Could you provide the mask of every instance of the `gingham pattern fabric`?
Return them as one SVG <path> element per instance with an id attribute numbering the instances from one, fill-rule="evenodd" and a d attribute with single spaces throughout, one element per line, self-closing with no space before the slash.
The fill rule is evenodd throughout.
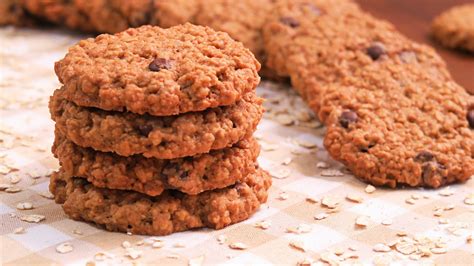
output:
<path id="1" fill-rule="evenodd" d="M 474 219 L 473 206 L 463 202 L 473 190 L 473 179 L 466 184 L 450 186 L 451 195 L 444 190 L 403 189 L 399 190 L 379 189 L 369 195 L 364 190 L 367 185 L 355 179 L 338 163 L 329 159 L 322 145 L 323 127 L 310 128 L 297 125 L 281 125 L 293 123 L 287 117 L 306 109 L 301 101 L 290 89 L 265 82 L 258 89 L 259 94 L 269 99 L 265 105 L 282 110 L 270 110 L 261 123 L 256 134 L 264 147 L 259 160 L 262 168 L 270 170 L 275 176 L 267 204 L 248 220 L 218 231 L 203 229 L 156 238 L 162 241 L 163 248 L 152 247 L 150 237 L 109 232 L 84 222 L 73 221 L 64 214 L 60 206 L 42 195 L 48 191 L 48 174 L 59 166 L 49 151 L 53 138 L 53 123 L 50 119 L 47 107 L 49 96 L 59 85 L 53 70 L 53 63 L 64 56 L 69 46 L 84 37 L 69 32 L 3 28 L 0 32 L 0 163 L 1 183 L 22 189 L 15 193 L 0 191 L 1 241 L 1 265 L 56 264 L 90 265 L 143 264 L 184 265 L 190 263 L 210 265 L 219 264 L 260 265 L 293 265 L 310 258 L 319 263 L 334 255 L 341 264 L 361 263 L 366 264 L 473 264 L 472 230 Z M 405 232 L 410 239 L 441 239 L 444 244 L 437 247 L 435 254 L 424 257 L 404 255 L 393 247 L 386 252 L 377 251 L 382 243 L 388 244 L 397 239 L 400 232 Z M 321 204 L 321 199 L 328 196 L 340 203 L 335 212 Z M 37 223 L 28 223 L 20 219 L 31 214 L 43 215 L 45 219 Z M 59 244 L 72 244 L 72 251 L 63 254 L 57 251 Z M 130 243 L 139 258 L 131 259 L 124 247 Z M 368 217 L 367 227 L 356 226 L 355 222 L 361 216 Z M 18 203 L 31 202 L 34 209 L 18 210 Z M 360 203 L 347 200 L 346 195 L 355 195 L 364 199 Z M 231 249 L 228 244 L 243 243 L 246 249 Z M 299 225 L 306 229 L 299 233 L 287 231 Z M 254 225 L 262 221 L 270 223 L 267 229 Z M 317 220 L 313 217 L 329 212 L 328 218 Z M 354 254 L 353 258 L 342 260 L 348 253 Z M 316 204 L 307 198 L 317 199 Z M 304 252 L 297 247 L 304 246 Z"/>

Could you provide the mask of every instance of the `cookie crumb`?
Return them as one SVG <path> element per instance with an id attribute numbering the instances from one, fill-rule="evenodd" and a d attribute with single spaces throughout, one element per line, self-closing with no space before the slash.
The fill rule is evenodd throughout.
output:
<path id="1" fill-rule="evenodd" d="M 61 244 L 56 247 L 56 251 L 61 254 L 63 254 L 68 253 L 73 251 L 73 245 L 71 243 L 67 242 Z"/>

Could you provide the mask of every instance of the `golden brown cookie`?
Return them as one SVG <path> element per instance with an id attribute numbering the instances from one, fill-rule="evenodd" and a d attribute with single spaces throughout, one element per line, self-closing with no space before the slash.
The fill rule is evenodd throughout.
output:
<path id="1" fill-rule="evenodd" d="M 171 190 L 167 190 L 159 196 L 151 197 L 135 192 L 96 188 L 83 179 L 70 177 L 61 171 L 53 173 L 50 184 L 50 190 L 54 195 L 57 203 L 63 204 L 63 208 L 67 215 L 76 220 L 82 220 L 92 222 L 102 226 L 111 231 L 129 232 L 135 234 L 158 235 L 165 235 L 195 228 L 208 227 L 218 229 L 243 220 L 251 216 L 267 198 L 267 191 L 271 184 L 271 178 L 265 171 L 258 169 L 253 173 L 249 174 L 243 181 L 229 187 L 205 192 L 192 196 Z"/>
<path id="2" fill-rule="evenodd" d="M 55 141 L 52 149 L 53 153 L 58 159 L 64 172 L 68 175 L 84 178 L 97 187 L 124 190 L 132 190 L 152 196 L 160 195 L 166 189 L 177 190 L 190 195 L 195 195 L 204 191 L 227 187 L 243 179 L 255 169 L 255 163 L 260 149 L 257 141 L 252 138 L 242 140 L 231 147 L 195 156 L 169 160 L 162 160 L 137 156 L 124 157 L 111 153 L 100 152 L 89 148 L 83 148 L 66 139 L 57 130 Z"/>
<path id="3" fill-rule="evenodd" d="M 206 27 L 186 24 L 165 29 L 149 26 L 132 29 L 113 35 L 103 34 L 94 39 L 87 39 L 70 48 L 68 54 L 55 65 L 55 71 L 64 88 L 64 98 L 81 106 L 96 107 L 104 110 L 127 111 L 140 114 L 146 113 L 157 116 L 174 115 L 194 111 L 200 111 L 214 107 L 232 105 L 242 98 L 245 94 L 254 90 L 259 82 L 258 72 L 260 65 L 251 52 L 240 43 L 233 40 L 226 33 L 218 32 Z"/>
<path id="4" fill-rule="evenodd" d="M 432 34 L 436 39 L 439 42 L 443 45 L 449 48 L 456 48 L 469 51 L 474 53 L 474 4 L 466 4 L 453 7 L 439 15 L 433 20 L 432 27 Z"/>

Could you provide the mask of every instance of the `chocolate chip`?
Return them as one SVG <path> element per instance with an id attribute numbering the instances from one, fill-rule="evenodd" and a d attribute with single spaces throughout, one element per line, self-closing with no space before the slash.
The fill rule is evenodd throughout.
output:
<path id="1" fill-rule="evenodd" d="M 300 24 L 297 20 L 291 17 L 282 17 L 281 19 L 280 17 L 280 22 L 286 25 L 292 27 L 290 28 L 295 28 L 299 26 Z"/>
<path id="2" fill-rule="evenodd" d="M 140 125 L 139 124 L 138 129 L 141 135 L 145 136 L 149 136 L 148 135 L 153 129 L 154 128 L 150 125 L 148 124 L 142 124 L 144 125 Z"/>
<path id="3" fill-rule="evenodd" d="M 355 111 L 348 110 L 343 112 L 342 113 L 339 119 L 339 122 L 342 127 L 347 128 L 348 128 L 350 123 L 352 123 L 357 122 L 358 118 L 357 113 L 353 112 Z"/>
<path id="4" fill-rule="evenodd" d="M 155 58 L 149 65 L 149 69 L 152 71 L 157 72 L 161 70 L 162 69 L 170 69 L 171 67 L 171 60 L 166 59 L 162 58 Z"/>
<path id="5" fill-rule="evenodd" d="M 472 109 L 468 111 L 466 117 L 468 121 L 469 127 L 472 129 L 474 129 L 474 109 Z"/>
<path id="6" fill-rule="evenodd" d="M 434 156 L 431 152 L 427 151 L 422 151 L 418 153 L 414 159 L 415 161 L 424 162 L 433 161 L 434 157 Z"/>
<path id="7" fill-rule="evenodd" d="M 439 171 L 444 169 L 444 166 L 442 166 L 435 162 L 424 162 L 422 166 L 422 175 L 423 181 L 424 183 L 433 187 L 438 187 L 443 184 L 442 183 L 442 177 Z"/>
<path id="8" fill-rule="evenodd" d="M 371 46 L 367 48 L 367 53 L 374 61 L 378 59 L 383 55 L 386 53 L 385 50 L 385 48 L 383 44 L 378 42 L 374 42 Z"/>

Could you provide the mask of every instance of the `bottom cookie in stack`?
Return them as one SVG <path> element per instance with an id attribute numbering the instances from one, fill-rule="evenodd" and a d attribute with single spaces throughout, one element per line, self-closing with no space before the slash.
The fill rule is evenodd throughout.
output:
<path id="1" fill-rule="evenodd" d="M 244 220 L 254 213 L 267 198 L 267 191 L 271 184 L 271 178 L 267 173 L 256 166 L 254 171 L 235 184 L 225 188 L 207 191 L 196 195 L 188 195 L 176 190 L 166 190 L 158 196 L 153 197 L 138 192 L 94 187 L 85 179 L 69 176 L 61 169 L 51 176 L 50 189 L 55 196 L 55 201 L 62 204 L 65 212 L 73 219 L 88 221 L 104 226 L 107 230 L 127 232 L 135 234 L 164 235 L 195 228 L 206 227 L 219 229 L 231 224 Z"/>

